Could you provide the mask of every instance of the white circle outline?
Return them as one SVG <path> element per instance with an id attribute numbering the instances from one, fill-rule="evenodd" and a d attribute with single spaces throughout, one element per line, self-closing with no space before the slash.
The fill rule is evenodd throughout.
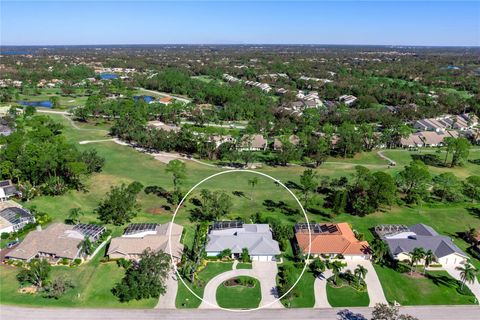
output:
<path id="1" fill-rule="evenodd" d="M 305 260 L 305 264 L 300 275 L 290 289 L 281 296 L 268 304 L 251 309 L 234 309 L 224 308 L 213 304 L 199 296 L 186 284 L 179 272 L 174 261 L 172 254 L 170 254 L 172 264 L 178 279 L 180 279 L 185 287 L 196 297 L 203 302 L 215 308 L 233 312 L 246 312 L 260 310 L 280 301 L 283 298 L 294 289 L 304 274 L 308 264 L 306 260 L 310 258 L 311 248 L 311 230 L 307 214 L 303 206 L 295 194 L 279 180 L 274 178 L 267 174 L 261 172 L 245 169 L 234 169 L 230 170 L 227 170 L 216 173 L 205 178 L 193 186 L 184 196 L 177 206 L 172 217 L 171 223 L 173 224 L 179 209 L 191 192 L 203 183 L 211 179 L 220 175 L 235 172 L 247 172 L 252 173 L 266 177 L 279 184 L 285 188 L 294 198 L 300 207 L 305 217 L 309 233 L 309 241 L 307 259 Z M 171 246 L 172 224 L 169 228 L 169 252 L 172 253 L 172 244 Z"/>

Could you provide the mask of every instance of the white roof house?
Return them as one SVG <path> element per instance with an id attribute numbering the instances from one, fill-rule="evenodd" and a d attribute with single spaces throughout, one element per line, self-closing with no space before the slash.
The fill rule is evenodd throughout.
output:
<path id="1" fill-rule="evenodd" d="M 231 227 L 215 227 L 216 223 L 210 230 L 208 236 L 208 240 L 206 248 L 207 256 L 216 256 L 226 249 L 230 249 L 234 257 L 239 257 L 245 247 L 248 251 L 252 261 L 275 261 L 275 256 L 281 253 L 277 241 L 273 240 L 272 233 L 268 224 L 244 224 L 238 221 L 238 225 Z"/>

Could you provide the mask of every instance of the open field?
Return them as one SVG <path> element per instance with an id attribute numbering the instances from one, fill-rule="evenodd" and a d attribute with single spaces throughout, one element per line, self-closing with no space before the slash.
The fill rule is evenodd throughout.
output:
<path id="1" fill-rule="evenodd" d="M 85 213 L 80 222 L 97 222 L 94 210 L 111 186 L 139 180 L 144 186 L 160 186 L 170 191 L 173 187 L 172 179 L 165 171 L 166 165 L 147 154 L 141 153 L 127 146 L 122 146 L 112 142 L 78 145 L 79 150 L 94 148 L 107 160 L 103 171 L 85 180 L 86 191 L 69 191 L 64 195 L 56 197 L 41 196 L 23 205 L 29 207 L 35 205 L 38 210 L 46 212 L 56 221 L 64 221 L 70 208 L 81 207 Z M 0 291 L 2 303 L 28 305 L 74 306 L 151 307 L 157 302 L 150 300 L 121 305 L 109 291 L 121 277 L 124 271 L 112 263 L 101 263 L 96 259 L 78 268 L 56 267 L 54 274 L 63 272 L 79 284 L 64 297 L 55 301 L 16 293 L 18 284 L 15 278 L 16 269 L 1 267 Z M 468 203 L 453 204 L 427 204 L 411 207 L 394 207 L 363 217 L 341 214 L 332 218 L 326 208 L 308 215 L 310 221 L 345 221 L 351 223 L 354 229 L 364 234 L 369 242 L 374 237 L 369 229 L 378 224 L 390 223 L 411 224 L 422 222 L 433 227 L 439 232 L 451 237 L 460 248 L 466 249 L 468 244 L 456 235 L 470 227 L 480 227 L 480 218 Z M 286 225 L 305 220 L 303 215 L 285 208 L 299 208 L 293 198 L 286 190 L 264 177 L 259 177 L 259 182 L 252 191 L 247 181 L 255 174 L 246 172 L 221 175 L 210 180 L 200 187 L 224 191 L 231 196 L 233 203 L 231 213 L 224 218 L 233 219 L 240 217 L 248 223 L 250 217 L 257 212 L 280 219 Z M 386 162 L 373 152 L 359 154 L 354 159 L 330 159 L 316 170 L 319 176 L 336 177 L 353 174 L 355 165 L 363 164 L 371 169 L 396 172 L 410 162 L 412 152 L 404 150 L 386 150 L 384 154 L 398 162 L 396 167 L 388 169 Z M 380 268 L 378 272 L 388 299 L 394 299 L 407 304 L 416 301 L 416 280 L 402 279 L 403 275 L 389 269 Z M 139 196 L 141 210 L 131 222 L 151 222 L 164 223 L 171 220 L 174 208 L 164 199 L 142 192 Z M 81 130 L 75 128 L 69 120 L 61 115 L 48 115 L 65 125 L 64 131 L 69 141 L 76 144 L 80 141 L 106 139 L 108 124 L 99 125 L 75 123 Z M 439 299 L 445 303 L 469 303 L 469 297 L 461 296 L 454 289 L 433 285 L 431 279 L 424 279 L 423 303 L 427 304 L 441 295 L 453 295 L 452 299 Z M 265 166 L 257 171 L 270 175 L 289 185 L 298 196 L 300 191 L 295 187 L 304 168 L 299 166 L 275 167 Z M 185 192 L 201 180 L 222 170 L 187 160 L 187 177 L 181 186 Z M 313 289 L 313 276 L 307 272 L 300 281 L 301 295 L 290 302 L 290 307 L 310 307 L 314 306 Z M 432 172 L 451 171 L 463 178 L 473 174 L 480 174 L 480 166 L 469 162 L 463 168 L 430 168 Z M 193 238 L 189 213 L 193 205 L 188 200 L 174 221 L 186 226 L 186 240 Z M 180 282 L 177 303 L 178 307 L 197 307 L 200 303 Z M 231 265 L 215 269 L 208 267 L 203 271 L 202 279 L 210 279 L 218 273 L 231 269 Z M 391 292 L 386 288 L 397 281 L 399 285 L 391 286 L 392 290 L 401 285 L 408 289 L 402 293 Z M 113 236 L 120 235 L 125 227 L 107 225 L 113 232 Z M 471 150 L 470 159 L 480 159 L 480 150 Z M 472 259 L 473 263 L 479 268 L 480 261 Z M 189 199 L 198 195 L 195 191 Z M 198 288 L 198 292 L 202 293 L 204 289 Z"/>

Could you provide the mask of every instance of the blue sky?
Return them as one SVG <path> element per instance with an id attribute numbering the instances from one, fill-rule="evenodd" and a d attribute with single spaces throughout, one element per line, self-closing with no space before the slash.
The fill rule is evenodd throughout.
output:
<path id="1" fill-rule="evenodd" d="M 10 1 L 0 0 L 0 45 L 53 45 L 98 44 L 240 44 L 244 43 L 301 44 L 373 44 L 396 45 L 480 45 L 480 2 L 438 1 L 358 1 L 354 2 L 344 1 L 256 1 L 213 1 L 174 2 L 160 1 L 80 1 Z"/>

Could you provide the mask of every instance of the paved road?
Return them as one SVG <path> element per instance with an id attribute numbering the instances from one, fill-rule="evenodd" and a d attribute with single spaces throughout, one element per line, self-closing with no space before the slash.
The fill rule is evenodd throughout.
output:
<path id="1" fill-rule="evenodd" d="M 0 319 L 17 320 L 33 319 L 38 320 L 71 320 L 75 319 L 84 320 L 122 320 L 131 319 L 154 320 L 162 319 L 189 320 L 227 320 L 263 319 L 288 320 L 294 319 L 296 320 L 311 319 L 334 320 L 340 319 L 345 320 L 354 318 L 342 317 L 338 314 L 346 308 L 326 309 L 267 309 L 249 312 L 233 312 L 221 310 L 207 309 L 200 310 L 196 309 L 192 310 L 180 309 L 172 310 L 146 309 L 90 309 L 58 308 L 24 308 L 1 305 L 0 310 Z M 417 306 L 415 307 L 402 307 L 400 312 L 413 315 L 421 320 L 462 320 L 477 320 L 480 313 L 480 307 L 476 306 Z M 362 314 L 366 320 L 370 318 L 372 308 L 348 308 L 349 312 L 356 314 Z M 363 318 L 355 318 L 359 320 Z"/>
<path id="2" fill-rule="evenodd" d="M 367 269 L 367 273 L 365 279 L 367 285 L 367 289 L 370 301 L 369 306 L 372 307 L 378 303 L 387 303 L 386 297 L 385 297 L 382 286 L 374 268 L 371 261 L 347 261 L 347 269 L 350 269 L 353 273 L 355 268 L 359 265 L 361 265 Z"/>
<path id="3" fill-rule="evenodd" d="M 331 306 L 328 300 L 326 289 L 327 283 L 327 279 L 331 277 L 333 274 L 331 270 L 328 269 L 323 272 L 321 276 L 316 278 L 314 284 L 315 308 L 330 308 Z"/>
<path id="4" fill-rule="evenodd" d="M 149 93 L 160 95 L 166 97 L 170 97 L 175 99 L 181 102 L 186 103 L 190 103 L 191 101 L 191 100 L 174 95 L 169 94 L 167 93 L 151 90 L 146 89 L 142 88 L 136 88 L 136 89 Z"/>
<path id="5" fill-rule="evenodd" d="M 239 276 L 249 276 L 258 279 L 260 283 L 262 296 L 260 306 L 265 306 L 265 308 L 283 308 L 283 305 L 278 301 L 274 301 L 277 299 L 276 284 L 275 280 L 278 270 L 275 262 L 258 262 L 254 261 L 252 264 L 252 269 L 236 269 L 225 272 L 218 275 L 209 281 L 206 286 L 204 292 L 203 300 L 199 307 L 201 309 L 218 308 L 218 305 L 216 301 L 216 289 L 226 280 Z"/>

